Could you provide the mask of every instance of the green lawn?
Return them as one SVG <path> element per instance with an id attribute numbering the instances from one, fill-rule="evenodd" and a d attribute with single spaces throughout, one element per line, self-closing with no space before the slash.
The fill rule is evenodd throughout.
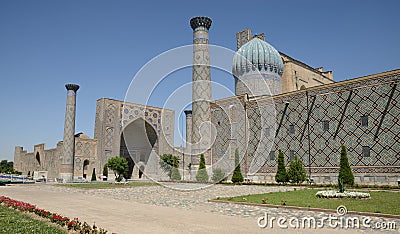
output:
<path id="1" fill-rule="evenodd" d="M 262 194 L 256 194 L 231 198 L 217 198 L 217 200 L 224 200 L 240 202 L 246 202 L 262 204 L 264 199 L 266 204 L 278 205 L 282 205 L 283 201 L 288 206 L 308 207 L 315 208 L 335 209 L 340 205 L 344 205 L 350 211 L 354 211 L 369 212 L 391 214 L 400 215 L 400 192 L 381 191 L 373 192 L 369 192 L 371 195 L 371 199 L 366 200 L 336 199 L 324 199 L 315 197 L 315 193 L 324 189 L 304 189 L 302 190 L 284 192 L 277 192 Z"/>
<path id="2" fill-rule="evenodd" d="M 152 182 L 129 182 L 125 184 L 123 183 L 83 183 L 63 184 L 58 184 L 55 186 L 60 186 L 77 188 L 90 189 L 102 189 L 121 188 L 125 188 L 141 186 L 155 186 L 159 184 Z"/>
<path id="3" fill-rule="evenodd" d="M 67 231 L 59 228 L 51 224 L 44 221 L 37 220 L 28 215 L 16 210 L 4 207 L 5 206 L 0 205 L 0 233 L 9 234 L 15 234 L 19 233 L 24 234 L 30 233 L 53 234 L 66 234 Z"/>

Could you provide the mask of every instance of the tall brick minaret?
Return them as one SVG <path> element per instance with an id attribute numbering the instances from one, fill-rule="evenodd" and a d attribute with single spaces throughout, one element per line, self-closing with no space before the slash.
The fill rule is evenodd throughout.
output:
<path id="1" fill-rule="evenodd" d="M 186 147 L 185 154 L 191 154 L 191 150 L 192 132 L 192 110 L 185 110 L 184 112 L 186 116 L 186 142 L 185 149 Z M 192 157 L 188 157 L 190 158 L 189 163 L 193 164 L 192 160 Z"/>
<path id="2" fill-rule="evenodd" d="M 60 177 L 64 179 L 64 180 L 68 182 L 73 180 L 74 166 L 75 141 L 74 134 L 75 136 L 75 127 L 76 105 L 76 95 L 78 88 L 79 90 L 79 85 L 73 84 L 66 84 L 65 86 L 67 90 L 67 97 L 65 119 L 64 127 L 63 148 L 63 152 L 61 170 Z"/>
<path id="3" fill-rule="evenodd" d="M 209 125 L 211 122 L 211 118 L 210 103 L 212 95 L 211 88 L 210 63 L 208 40 L 208 32 L 212 22 L 211 18 L 200 16 L 199 17 L 195 17 L 190 20 L 190 24 L 193 30 L 193 58 L 192 89 L 192 144 L 194 144 L 192 148 L 192 154 L 197 155 L 201 153 L 204 153 L 206 157 L 206 163 L 210 161 L 208 157 L 210 145 L 211 133 L 211 129 Z"/>

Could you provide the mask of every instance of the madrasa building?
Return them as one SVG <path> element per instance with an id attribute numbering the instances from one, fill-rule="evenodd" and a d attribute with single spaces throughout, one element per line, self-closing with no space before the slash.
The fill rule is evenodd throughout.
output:
<path id="1" fill-rule="evenodd" d="M 217 100 L 212 100 L 211 87 L 210 56 L 208 42 L 212 20 L 207 17 L 195 17 L 190 20 L 190 25 L 193 30 L 193 47 L 192 110 L 186 110 L 186 145 L 183 156 L 171 143 L 174 138 L 174 111 L 166 109 L 104 98 L 99 99 L 96 104 L 95 130 L 93 139 L 82 133 L 75 134 L 75 120 L 76 96 L 79 86 L 74 84 L 67 84 L 67 103 L 64 127 L 64 136 L 54 149 L 46 149 L 44 144 L 34 145 L 34 152 L 28 152 L 19 146 L 15 147 L 14 162 L 15 169 L 26 174 L 33 171 L 50 179 L 57 178 L 70 181 L 89 177 L 94 170 L 99 177 L 107 160 L 116 155 L 127 158 L 129 163 L 128 177 L 135 179 L 149 177 L 153 179 L 166 179 L 166 174 L 158 167 L 159 155 L 172 154 L 181 156 L 181 173 L 187 174 L 185 180 L 193 180 L 201 152 L 205 155 L 209 176 L 215 168 L 222 168 L 228 175 L 233 171 L 235 150 L 238 150 L 241 160 L 241 169 L 244 176 L 251 180 L 273 182 L 277 167 L 277 153 L 280 148 L 284 152 L 286 163 L 297 157 L 303 162 L 309 176 L 317 183 L 336 183 L 339 169 L 341 144 L 347 146 L 349 161 L 358 184 L 395 184 L 400 177 L 400 138 L 399 69 L 338 82 L 334 81 L 332 71 L 325 71 L 322 67 L 314 68 L 279 51 L 265 41 L 264 34 L 252 35 L 250 28 L 237 33 L 237 51 L 232 60 L 232 80 L 235 84 L 235 96 Z"/>

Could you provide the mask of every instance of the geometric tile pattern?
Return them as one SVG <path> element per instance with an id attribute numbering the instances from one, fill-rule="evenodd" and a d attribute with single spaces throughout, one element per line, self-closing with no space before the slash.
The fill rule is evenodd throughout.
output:
<path id="1" fill-rule="evenodd" d="M 162 132 L 161 125 L 162 115 L 161 110 L 157 109 L 153 109 L 143 106 L 124 104 L 125 105 L 121 105 L 121 110 L 123 113 L 121 117 L 122 126 L 125 127 L 129 125 L 131 123 L 140 118 L 144 119 L 146 123 L 150 125 L 158 135 Z M 157 140 L 153 147 L 157 152 L 158 150 L 158 145 Z"/>
<path id="2" fill-rule="evenodd" d="M 75 140 L 74 142 L 75 128 L 75 124 L 76 102 L 76 93 L 79 88 L 79 85 L 70 84 L 65 85 L 67 92 L 67 98 L 65 118 L 64 126 L 63 149 L 63 153 L 62 164 L 71 166 L 72 171 L 65 171 L 65 173 L 73 173 L 73 166 L 74 150 Z"/>
<path id="3" fill-rule="evenodd" d="M 252 161 L 262 167 L 257 173 L 276 173 L 276 157 L 270 157 L 270 152 L 277 154 L 279 148 L 283 150 L 286 163 L 290 160 L 289 156 L 291 152 L 302 160 L 308 173 L 310 168 L 312 173 L 338 173 L 340 157 L 340 144 L 346 145 L 351 166 L 355 173 L 400 173 L 400 116 L 400 78 L 398 73 L 383 73 L 376 76 L 371 76 L 313 88 L 306 91 L 301 91 L 273 97 L 275 108 L 268 107 L 268 101 L 272 98 L 266 98 L 246 102 L 246 112 L 248 124 L 248 128 L 241 124 L 242 130 L 246 130 L 249 138 L 247 152 L 242 164 L 242 170 L 246 173 Z M 228 133 L 231 127 L 227 114 L 213 109 L 213 123 L 220 123 L 216 142 L 213 147 L 213 157 L 219 158 L 228 145 Z M 369 157 L 363 156 L 363 147 L 370 147 Z M 262 121 L 263 116 L 275 116 L 274 121 Z M 368 126 L 361 125 L 361 116 L 368 118 Z"/>
<path id="4" fill-rule="evenodd" d="M 294 151 L 307 167 L 311 167 L 311 173 L 337 173 L 340 160 L 340 145 L 344 144 L 347 148 L 350 162 L 355 172 L 372 173 L 382 172 L 382 167 L 400 167 L 400 159 L 398 155 L 400 151 L 399 144 L 400 123 L 398 117 L 400 113 L 399 96 L 399 88 L 395 85 L 398 80 L 398 75 L 387 79 L 386 83 L 382 78 L 377 78 L 340 86 L 340 89 L 322 89 L 313 91 L 309 93 L 303 92 L 303 97 L 295 97 L 289 100 L 289 104 L 281 125 L 281 130 L 277 136 L 273 150 L 282 149 L 287 157 L 285 161 L 289 161 L 288 155 L 290 151 Z M 278 110 L 277 119 L 283 116 L 284 100 L 276 100 Z M 370 147 L 370 157 L 363 157 L 362 152 L 363 145 Z M 361 126 L 361 116 L 368 116 L 368 126 Z M 324 129 L 324 121 L 328 121 L 329 129 Z M 382 123 L 376 139 L 374 137 L 382 120 Z M 294 126 L 295 132 L 290 134 L 290 125 Z M 273 166 L 275 162 L 270 162 L 270 166 Z M 307 121 L 307 117 L 309 118 L 309 126 Z"/>
<path id="5" fill-rule="evenodd" d="M 191 20 L 191 25 L 194 31 L 193 46 L 193 51 L 192 90 L 192 143 L 201 143 L 196 147 L 199 149 L 192 149 L 194 154 L 200 150 L 207 149 L 209 144 L 210 144 L 209 139 L 211 139 L 211 132 L 210 128 L 204 128 L 200 129 L 201 124 L 211 122 L 211 112 L 210 108 L 211 94 L 211 89 L 210 66 L 208 42 L 208 30 L 211 24 L 208 18 L 197 17 Z M 206 161 L 209 161 L 209 156 L 205 153 Z M 195 163 L 197 160 L 194 160 Z"/>
<path id="6" fill-rule="evenodd" d="M 233 171 L 235 150 L 239 150 L 240 161 L 243 161 L 247 145 L 247 138 L 245 128 L 246 124 L 244 110 L 244 98 L 240 96 L 236 96 L 234 97 L 216 101 L 212 103 L 212 113 L 211 120 L 216 129 L 216 137 L 211 149 L 212 151 L 213 166 L 217 168 L 230 169 Z M 245 168 L 243 165 L 241 169 Z"/>
<path id="7" fill-rule="evenodd" d="M 121 142 L 121 138 L 124 128 L 139 119 L 143 119 L 145 122 L 146 132 L 149 125 L 149 131 L 154 130 L 157 136 L 155 143 L 152 148 L 156 153 L 161 154 L 172 152 L 170 145 L 171 141 L 173 145 L 174 133 L 174 111 L 138 104 L 131 103 L 115 100 L 102 98 L 97 101 L 96 116 L 94 139 L 98 139 L 98 146 L 97 150 L 98 158 L 98 163 L 97 168 L 102 168 L 109 158 L 117 155 L 122 156 L 126 154 L 127 150 Z"/>

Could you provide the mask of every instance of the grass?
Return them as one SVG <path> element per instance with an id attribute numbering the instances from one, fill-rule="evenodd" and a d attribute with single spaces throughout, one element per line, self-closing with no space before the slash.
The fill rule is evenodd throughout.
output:
<path id="1" fill-rule="evenodd" d="M 62 184 L 58 184 L 55 186 L 71 187 L 75 188 L 90 189 L 104 189 L 121 188 L 125 188 L 143 186 L 155 186 L 159 184 L 152 182 L 129 182 L 125 184 L 123 183 L 82 183 Z"/>
<path id="2" fill-rule="evenodd" d="M 67 231 L 57 227 L 45 221 L 37 220 L 26 214 L 20 212 L 13 209 L 4 207 L 5 206 L 0 205 L 0 233 L 8 234 L 13 233 L 30 233 L 53 234 L 66 234 Z"/>
<path id="3" fill-rule="evenodd" d="M 335 209 L 340 205 L 344 205 L 350 211 L 368 212 L 389 214 L 400 215 L 400 192 L 374 191 L 368 191 L 371 195 L 371 199 L 365 200 L 357 199 L 359 200 L 345 199 L 329 199 L 317 198 L 314 194 L 322 189 L 303 189 L 301 190 L 282 192 L 275 192 L 263 194 L 256 194 L 244 196 L 240 196 L 231 198 L 217 198 L 217 200 L 225 200 L 239 202 L 246 202 L 263 204 L 263 198 L 266 204 L 279 205 L 283 205 L 283 201 L 288 206 L 309 207 L 314 208 Z"/>

